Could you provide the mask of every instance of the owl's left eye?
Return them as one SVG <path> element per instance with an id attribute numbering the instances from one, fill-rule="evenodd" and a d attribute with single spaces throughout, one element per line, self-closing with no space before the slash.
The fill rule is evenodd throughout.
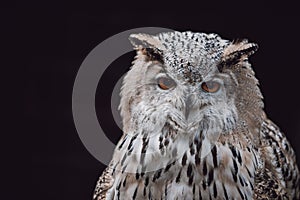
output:
<path id="1" fill-rule="evenodd" d="M 202 91 L 203 89 L 204 91 L 209 93 L 213 93 L 217 92 L 220 88 L 220 83 L 219 83 L 215 81 L 207 81 L 209 82 L 205 82 L 201 84 Z"/>
<path id="2" fill-rule="evenodd" d="M 166 77 L 161 77 L 157 79 L 157 83 L 160 88 L 164 90 L 167 90 L 174 87 L 176 85 L 175 81 L 170 78 Z"/>

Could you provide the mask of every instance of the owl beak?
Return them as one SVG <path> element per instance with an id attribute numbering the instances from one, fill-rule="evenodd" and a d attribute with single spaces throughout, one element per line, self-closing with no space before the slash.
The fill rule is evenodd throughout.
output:
<path id="1" fill-rule="evenodd" d="M 185 103 L 185 119 L 188 120 L 190 113 L 191 109 L 193 108 L 192 95 L 188 95 L 186 98 Z"/>

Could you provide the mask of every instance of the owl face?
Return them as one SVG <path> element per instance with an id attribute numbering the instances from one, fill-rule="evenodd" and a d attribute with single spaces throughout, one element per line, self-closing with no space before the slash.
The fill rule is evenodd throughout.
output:
<path id="1" fill-rule="evenodd" d="M 140 86 L 140 91 L 141 101 L 137 102 L 136 107 L 132 110 L 134 115 L 138 115 L 132 119 L 139 121 L 138 124 L 145 124 L 146 120 L 142 121 L 138 120 L 142 118 L 150 117 L 149 127 L 157 127 L 157 122 L 165 122 L 159 125 L 160 128 L 166 123 L 170 124 L 174 129 L 184 132 L 189 132 L 196 128 L 200 125 L 205 126 L 211 130 L 215 129 L 222 130 L 229 130 L 233 128 L 236 118 L 236 109 L 234 103 L 234 101 L 236 86 L 229 75 L 218 72 L 218 70 L 213 70 L 204 76 L 202 80 L 191 82 L 184 77 L 167 69 L 171 68 L 160 63 L 159 63 L 149 65 L 146 70 Z M 131 124 L 136 124 L 132 120 Z M 151 109 L 151 113 L 147 111 Z"/>
<path id="2" fill-rule="evenodd" d="M 205 131 L 205 138 L 220 133 L 226 134 L 236 128 L 238 121 L 250 119 L 238 111 L 246 105 L 252 105 L 254 110 L 258 105 L 246 102 L 255 101 L 261 97 L 254 74 L 247 61 L 248 56 L 253 53 L 255 45 L 244 41 L 237 43 L 231 43 L 214 34 L 183 32 L 173 32 L 171 33 L 164 33 L 157 36 L 152 36 L 141 34 L 131 36 L 131 40 L 137 50 L 137 56 L 131 69 L 125 77 L 121 94 L 122 98 L 120 107 L 125 132 L 144 135 L 142 133 L 160 134 L 166 125 L 178 135 L 200 134 L 199 130 Z M 249 95 L 254 95 L 252 100 L 244 94 L 245 85 L 250 89 L 255 88 Z"/>

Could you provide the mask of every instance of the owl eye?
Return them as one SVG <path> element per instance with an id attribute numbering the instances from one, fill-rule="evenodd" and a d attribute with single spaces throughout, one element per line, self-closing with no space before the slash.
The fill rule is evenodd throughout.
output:
<path id="1" fill-rule="evenodd" d="M 217 82 L 213 81 L 210 81 L 202 83 L 201 87 L 204 91 L 209 93 L 213 93 L 217 92 L 220 88 L 220 84 Z"/>
<path id="2" fill-rule="evenodd" d="M 160 88 L 164 90 L 167 90 L 175 86 L 176 84 L 171 78 L 165 77 L 161 77 L 157 79 L 157 83 Z"/>

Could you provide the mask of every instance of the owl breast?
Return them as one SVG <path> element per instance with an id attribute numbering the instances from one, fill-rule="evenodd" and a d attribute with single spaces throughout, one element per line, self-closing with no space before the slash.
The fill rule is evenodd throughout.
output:
<path id="1" fill-rule="evenodd" d="M 164 151 L 160 151 L 156 159 L 154 155 L 151 159 L 159 167 L 153 171 L 142 171 L 143 165 L 139 164 L 145 162 L 136 157 L 127 155 L 123 163 L 117 162 L 115 168 L 121 169 L 130 163 L 135 163 L 130 166 L 140 166 L 135 169 L 135 173 L 128 173 L 119 169 L 115 171 L 117 179 L 114 183 L 115 187 L 112 187 L 113 192 L 116 196 L 127 197 L 122 199 L 180 199 L 225 199 L 251 199 L 253 194 L 253 190 L 255 171 L 259 165 L 258 153 L 248 144 L 246 140 L 237 139 L 233 136 L 236 134 L 231 134 L 231 141 L 222 141 L 222 138 L 209 147 L 202 143 L 206 140 L 198 140 L 190 134 L 190 139 L 184 145 L 182 139 L 179 146 L 174 139 L 166 143 L 163 139 L 158 138 L 158 142 L 161 140 Z M 182 145 L 187 146 L 184 151 L 179 150 Z M 163 166 L 161 163 L 163 159 L 169 160 Z M 167 146 L 173 146 L 172 151 L 168 151 Z M 173 155 L 169 155 L 169 152 L 173 152 Z M 138 138 L 134 140 L 138 143 Z"/>

